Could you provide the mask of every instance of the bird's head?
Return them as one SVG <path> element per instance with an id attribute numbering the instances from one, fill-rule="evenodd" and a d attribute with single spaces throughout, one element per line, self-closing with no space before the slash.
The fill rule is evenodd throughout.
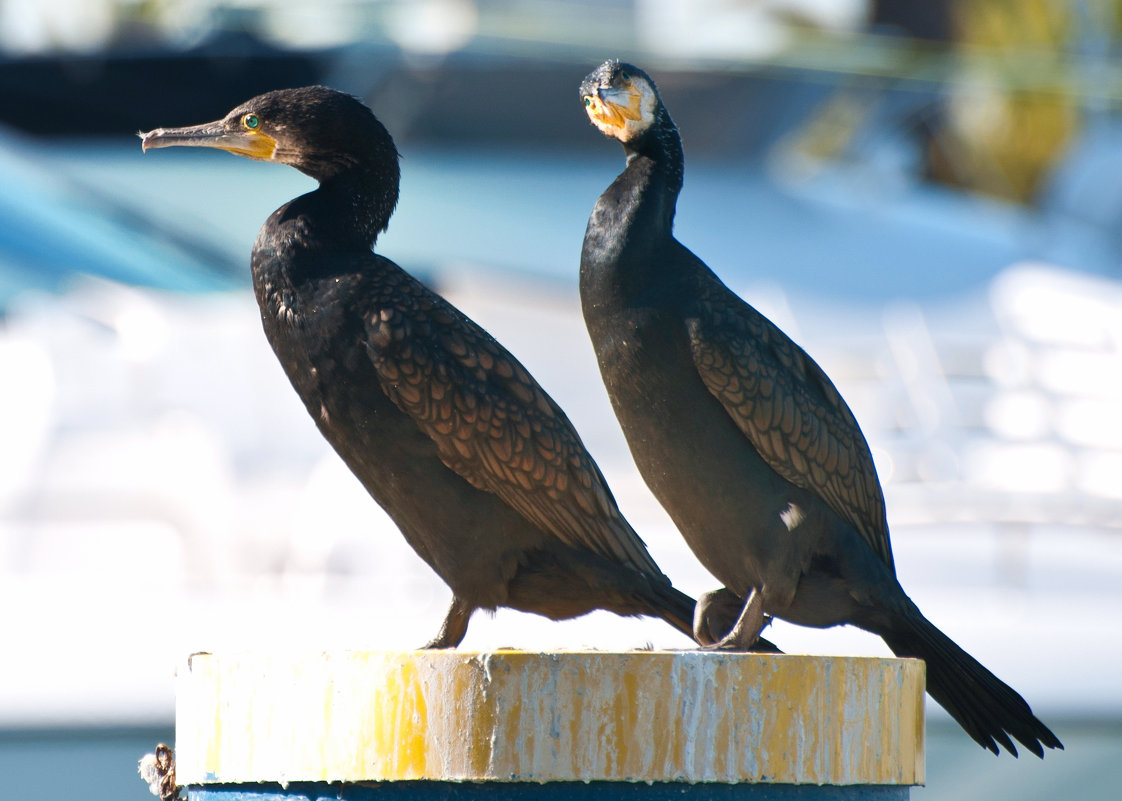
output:
<path id="1" fill-rule="evenodd" d="M 160 128 L 141 134 L 143 150 L 177 146 L 219 148 L 251 159 L 288 164 L 321 181 L 360 164 L 385 174 L 398 175 L 397 151 L 389 134 L 367 106 L 349 94 L 318 86 L 268 92 L 251 99 L 233 109 L 223 119 L 199 125 L 177 128 Z"/>
<path id="2" fill-rule="evenodd" d="M 648 131 L 655 122 L 661 102 L 657 88 L 651 78 L 642 70 L 630 64 L 611 59 L 606 61 L 584 79 L 580 88 L 581 99 L 590 120 L 601 132 L 626 144 L 640 137 Z"/>

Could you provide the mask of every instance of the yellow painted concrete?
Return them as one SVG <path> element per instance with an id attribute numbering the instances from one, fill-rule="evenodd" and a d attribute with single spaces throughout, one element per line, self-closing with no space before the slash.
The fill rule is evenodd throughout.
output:
<path id="1" fill-rule="evenodd" d="M 409 651 L 375 652 L 196 654 L 181 668 L 177 682 L 176 776 L 181 784 L 272 781 L 484 780 L 519 781 L 591 780 L 921 785 L 924 777 L 924 663 L 914 660 L 698 652 L 521 652 Z"/>

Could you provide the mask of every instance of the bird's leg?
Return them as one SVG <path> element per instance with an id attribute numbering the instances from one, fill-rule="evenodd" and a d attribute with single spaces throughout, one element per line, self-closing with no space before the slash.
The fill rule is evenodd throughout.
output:
<path id="1" fill-rule="evenodd" d="M 715 649 L 726 650 L 748 651 L 754 646 L 765 624 L 762 597 L 756 588 L 752 588 L 745 602 L 742 610 L 731 630 L 720 640 L 710 647 Z"/>
<path id="2" fill-rule="evenodd" d="M 766 653 L 784 653 L 769 640 L 758 636 L 759 632 L 771 622 L 771 617 L 762 614 L 762 600 L 759 601 L 759 613 L 762 619 L 754 640 L 745 647 L 743 643 L 747 632 L 747 625 L 744 619 L 750 604 L 726 587 L 700 595 L 694 613 L 693 630 L 695 639 L 704 649 L 741 650 Z M 754 593 L 749 596 L 749 601 L 760 596 Z M 737 633 L 738 624 L 743 631 Z M 721 632 L 728 632 L 721 638 Z"/>
<path id="3" fill-rule="evenodd" d="M 475 608 L 454 595 L 448 612 L 436 637 L 423 646 L 424 649 L 436 649 L 455 648 L 460 644 L 466 633 L 470 618 Z"/>
<path id="4" fill-rule="evenodd" d="M 699 595 L 695 608 L 693 623 L 693 632 L 695 640 L 702 646 L 711 646 L 715 644 L 722 633 L 730 631 L 743 607 L 743 600 L 729 589 L 722 588 Z"/>
<path id="5" fill-rule="evenodd" d="M 756 588 L 752 588 L 735 623 L 726 635 L 719 640 L 703 647 L 708 650 L 721 650 L 750 651 L 754 650 L 779 651 L 770 642 L 760 640 L 759 634 L 770 619 L 763 614 L 763 598 Z M 726 603 L 727 599 L 721 598 L 721 604 Z"/>

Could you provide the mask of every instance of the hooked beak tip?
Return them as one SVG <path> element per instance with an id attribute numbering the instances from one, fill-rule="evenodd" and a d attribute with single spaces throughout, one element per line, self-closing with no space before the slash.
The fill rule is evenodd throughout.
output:
<path id="1" fill-rule="evenodd" d="M 140 131 L 137 132 L 137 136 L 141 139 L 142 153 L 145 153 L 150 147 L 153 136 L 158 133 L 158 130 L 146 131 L 148 132 Z"/>

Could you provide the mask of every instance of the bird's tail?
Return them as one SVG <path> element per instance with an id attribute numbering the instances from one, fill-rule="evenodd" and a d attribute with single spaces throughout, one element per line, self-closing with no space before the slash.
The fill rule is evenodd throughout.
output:
<path id="1" fill-rule="evenodd" d="M 642 593 L 644 605 L 651 610 L 646 613 L 660 618 L 693 640 L 692 621 L 696 603 L 693 598 L 673 587 L 668 580 L 652 579 Z"/>
<path id="2" fill-rule="evenodd" d="M 979 744 L 997 754 L 999 744 L 1016 757 L 1017 751 L 1010 738 L 1014 738 L 1035 755 L 1042 758 L 1044 747 L 1062 749 L 1063 745 L 1050 729 L 1035 717 L 1026 701 L 931 623 L 913 606 L 909 613 L 897 618 L 892 631 L 881 636 L 897 656 L 922 658 L 927 664 L 927 691 L 959 724 Z"/>

